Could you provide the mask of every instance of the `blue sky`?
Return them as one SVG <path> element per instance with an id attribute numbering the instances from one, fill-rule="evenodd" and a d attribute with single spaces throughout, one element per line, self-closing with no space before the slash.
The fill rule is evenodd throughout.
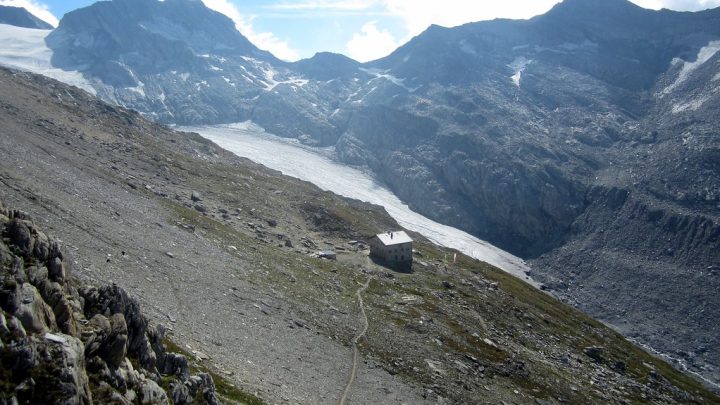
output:
<path id="1" fill-rule="evenodd" d="M 560 0 L 264 0 L 201 0 L 209 7 L 225 14 L 234 20 L 239 30 L 260 48 L 268 50 L 282 59 L 295 60 L 312 56 L 315 52 L 326 51 L 341 53 L 361 61 L 376 59 L 386 55 L 433 23 L 446 26 L 456 26 L 467 22 L 499 18 L 528 18 L 548 10 Z M 55 25 L 66 12 L 92 4 L 95 0 L 0 0 L 0 4 L 23 6 L 39 17 Z M 642 7 L 656 9 L 664 8 L 693 11 L 720 6 L 720 0 L 631 0 Z"/>

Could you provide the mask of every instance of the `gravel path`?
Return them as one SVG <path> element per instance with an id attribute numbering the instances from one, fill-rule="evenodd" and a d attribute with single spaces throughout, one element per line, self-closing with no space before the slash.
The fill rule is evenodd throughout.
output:
<path id="1" fill-rule="evenodd" d="M 353 362 L 351 372 L 347 383 L 339 402 L 340 405 L 345 405 L 349 393 L 353 385 L 355 378 L 356 378 L 359 353 L 357 346 L 358 341 L 364 336 L 367 331 L 369 325 L 367 316 L 366 316 L 364 303 L 361 295 L 368 287 L 373 277 L 369 277 L 366 281 L 356 292 L 358 303 L 363 319 L 363 326 L 360 332 L 352 339 L 353 357 Z"/>

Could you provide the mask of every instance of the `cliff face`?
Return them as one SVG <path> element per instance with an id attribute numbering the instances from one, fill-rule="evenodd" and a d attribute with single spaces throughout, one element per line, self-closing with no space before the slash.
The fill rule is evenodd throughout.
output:
<path id="1" fill-rule="evenodd" d="M 162 325 L 150 325 L 141 311 L 138 302 L 116 285 L 99 287 L 89 286 L 78 287 L 71 274 L 71 262 L 60 241 L 38 229 L 26 213 L 4 207 L 0 202 L 0 307 L 0 357 L 2 364 L 2 388 L 0 395 L 3 401 L 25 403 L 56 403 L 79 404 L 106 403 L 170 403 L 170 397 L 175 404 L 192 403 L 193 399 L 210 404 L 218 403 L 212 378 L 207 374 L 190 376 L 187 359 L 184 355 L 168 352 L 163 342 L 165 329 Z"/>

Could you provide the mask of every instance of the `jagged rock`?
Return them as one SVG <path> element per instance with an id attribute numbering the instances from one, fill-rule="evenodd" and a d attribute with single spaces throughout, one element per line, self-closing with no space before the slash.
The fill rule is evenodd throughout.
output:
<path id="1" fill-rule="evenodd" d="M 4 272 L 0 274 L 0 303 L 4 309 L 0 313 L 0 346 L 3 364 L 12 377 L 7 382 L 17 397 L 16 403 L 41 403 L 88 404 L 93 402 L 87 372 L 91 374 L 100 395 L 97 402 L 159 404 L 169 403 L 168 394 L 157 384 L 160 380 L 155 364 L 161 365 L 161 371 L 179 378 L 172 391 L 177 403 L 192 403 L 202 396 L 205 402 L 217 403 L 212 378 L 208 375 L 193 376 L 192 382 L 185 383 L 189 378 L 189 360 L 181 354 L 167 353 L 162 341 L 167 330 L 161 325 L 151 327 L 140 311 L 139 304 L 117 285 L 101 287 L 83 287 L 78 291 L 68 281 L 62 249 L 57 241 L 36 230 L 23 214 L 13 211 L 14 238 L 9 246 L 0 239 L 0 263 Z M 138 358 L 142 371 L 136 371 L 127 356 Z M 10 221 L 1 221 L 3 235 L 9 235 Z M 91 320 L 82 323 L 76 321 L 83 318 Z M 25 261 L 32 264 L 25 270 Z M 64 333 L 55 333 L 58 328 Z"/>
<path id="2" fill-rule="evenodd" d="M 97 314 L 89 321 L 88 327 L 93 329 L 84 332 L 85 344 L 85 350 L 86 356 L 91 357 L 95 355 L 102 345 L 106 337 L 109 333 L 110 327 L 109 321 L 103 315 Z"/>
<path id="3" fill-rule="evenodd" d="M 127 327 L 124 316 L 118 312 L 110 317 L 109 322 L 111 326 L 109 334 L 99 351 L 100 356 L 107 362 L 109 366 L 117 368 L 124 359 L 127 353 L 128 333 Z"/>
<path id="4" fill-rule="evenodd" d="M 111 403 L 121 405 L 132 405 L 133 401 L 126 395 L 122 395 L 122 394 L 116 391 L 111 394 L 110 399 Z M 130 389 L 128 392 L 132 392 Z"/>
<path id="5" fill-rule="evenodd" d="M 27 221 L 16 218 L 10 222 L 8 233 L 11 243 L 16 246 L 21 254 L 25 256 L 30 256 L 33 252 L 35 241 Z"/>
<path id="6" fill-rule="evenodd" d="M 81 341 L 73 336 L 65 335 L 52 335 L 58 338 L 53 340 L 45 339 L 41 341 L 34 337 L 30 337 L 21 344 L 10 347 L 3 355 L 8 361 L 3 363 L 12 371 L 13 381 L 17 381 L 21 389 L 16 391 L 20 403 L 54 403 L 88 405 L 92 403 L 92 397 L 89 386 L 89 381 L 85 371 L 84 362 L 83 346 Z M 31 376 L 35 383 L 42 382 L 41 384 L 34 384 L 29 380 Z"/>
<path id="7" fill-rule="evenodd" d="M 202 200 L 202 198 L 199 192 L 196 191 L 192 191 L 191 196 L 191 200 L 195 202 L 198 202 Z"/>
<path id="8" fill-rule="evenodd" d="M 21 304 L 20 287 L 18 283 L 15 279 L 6 279 L 2 286 L 0 290 L 0 304 L 3 310 L 7 311 L 8 313 L 13 314 L 17 311 Z"/>
<path id="9" fill-rule="evenodd" d="M 51 309 L 45 302 L 36 288 L 28 283 L 24 283 L 19 291 L 21 300 L 20 305 L 14 315 L 22 322 L 23 326 L 28 333 L 42 333 L 55 326 L 55 318 Z"/>
<path id="10" fill-rule="evenodd" d="M 35 341 L 31 340 L 24 344 L 18 345 L 12 345 L 7 348 L 4 354 L 7 360 L 3 362 L 3 366 L 10 370 L 15 375 L 19 375 L 27 370 L 30 370 L 38 366 L 39 360 Z"/>
<path id="11" fill-rule="evenodd" d="M 85 301 L 85 317 L 91 317 L 95 314 L 104 314 L 108 316 L 117 313 L 123 314 L 126 322 L 128 333 L 128 354 L 138 358 L 142 367 L 154 372 L 156 361 L 156 354 L 152 349 L 146 333 L 148 328 L 148 321 L 142 314 L 136 300 L 130 298 L 123 289 L 114 284 L 110 286 L 105 286 L 100 288 L 90 287 L 78 291 Z"/>
<path id="12" fill-rule="evenodd" d="M 12 337 L 13 335 L 15 339 L 22 339 L 26 337 L 27 333 L 24 328 L 21 322 L 15 317 L 10 317 L 7 321 L 8 328 Z"/>
<path id="13" fill-rule="evenodd" d="M 207 404 L 212 405 L 218 404 L 214 383 L 211 376 L 206 373 L 200 373 L 189 378 L 186 383 L 188 386 L 191 397 L 196 397 L 197 393 L 201 393 Z"/>
<path id="14" fill-rule="evenodd" d="M 172 387 L 172 395 L 173 403 L 177 405 L 182 405 L 191 403 L 190 398 L 190 393 L 188 387 L 184 384 L 179 383 L 175 383 Z"/>
<path id="15" fill-rule="evenodd" d="M 161 404 L 169 404 L 168 398 L 165 392 L 158 384 L 151 380 L 145 380 L 141 388 L 141 399 L 140 404 L 154 404 L 152 405 Z"/>
<path id="16" fill-rule="evenodd" d="M 48 279 L 48 269 L 45 267 L 31 266 L 26 269 L 26 274 L 29 282 L 38 288 L 41 288 L 43 282 Z"/>
<path id="17" fill-rule="evenodd" d="M 49 278 L 53 281 L 59 282 L 60 283 L 64 283 L 66 276 L 65 267 L 60 257 L 55 257 L 51 259 L 48 265 L 48 272 Z"/>
<path id="18" fill-rule="evenodd" d="M 85 371 L 84 364 L 84 346 L 80 340 L 72 336 L 65 335 L 67 342 L 62 344 L 61 359 L 58 363 L 62 365 L 61 371 L 57 377 L 60 381 L 65 399 L 64 403 L 77 404 L 92 404 L 92 398 L 88 378 Z"/>
<path id="19" fill-rule="evenodd" d="M 0 312 L 0 340 L 4 340 L 9 338 L 10 336 L 10 331 L 8 327 L 7 321 L 3 312 L 1 310 Z"/>
<path id="20" fill-rule="evenodd" d="M 189 379 L 189 366 L 188 359 L 184 356 L 180 354 L 172 353 L 167 353 L 164 357 L 161 371 L 163 374 L 174 375 L 179 377 L 184 380 Z"/>
<path id="21" fill-rule="evenodd" d="M 40 231 L 36 231 L 36 234 L 34 248 L 32 254 L 37 258 L 39 262 L 45 262 L 49 258 L 51 251 L 51 246 L 48 237 L 44 233 Z"/>

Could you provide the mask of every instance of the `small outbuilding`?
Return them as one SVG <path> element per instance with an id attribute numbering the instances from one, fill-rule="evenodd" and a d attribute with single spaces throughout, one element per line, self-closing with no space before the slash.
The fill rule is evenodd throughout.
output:
<path id="1" fill-rule="evenodd" d="M 412 239 L 403 231 L 397 231 L 378 234 L 370 239 L 369 243 L 370 247 L 370 255 L 374 258 L 391 266 L 404 269 L 409 269 L 412 264 Z"/>

